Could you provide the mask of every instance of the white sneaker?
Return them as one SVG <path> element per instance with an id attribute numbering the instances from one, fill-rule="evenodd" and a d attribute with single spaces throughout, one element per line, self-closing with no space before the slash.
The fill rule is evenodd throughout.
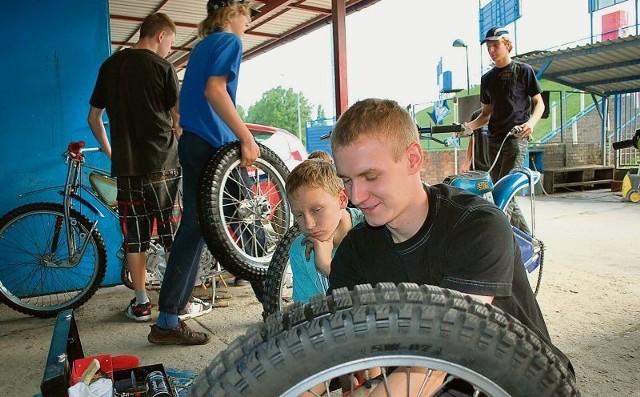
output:
<path id="1" fill-rule="evenodd" d="M 208 313 L 212 310 L 212 306 L 198 298 L 191 297 L 187 306 L 185 309 L 179 311 L 178 316 L 181 320 L 184 320 L 201 316 Z"/>

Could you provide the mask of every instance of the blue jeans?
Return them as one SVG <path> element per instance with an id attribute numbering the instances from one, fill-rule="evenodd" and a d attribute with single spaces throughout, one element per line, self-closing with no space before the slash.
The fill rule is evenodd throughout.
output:
<path id="1" fill-rule="evenodd" d="M 197 196 L 200 178 L 208 161 L 217 149 L 195 134 L 185 131 L 179 140 L 178 147 L 179 158 L 183 174 L 183 211 L 180 223 L 176 233 L 164 276 L 159 297 L 159 311 L 177 316 L 179 310 L 185 307 L 191 297 L 196 278 L 204 243 L 197 215 Z"/>

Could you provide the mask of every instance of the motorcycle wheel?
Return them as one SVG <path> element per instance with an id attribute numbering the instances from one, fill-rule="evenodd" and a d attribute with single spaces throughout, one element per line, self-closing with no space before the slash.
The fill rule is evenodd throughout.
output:
<path id="1" fill-rule="evenodd" d="M 549 347 L 519 322 L 499 309 L 454 291 L 426 285 L 381 283 L 374 288 L 369 285 L 359 285 L 352 292 L 344 288 L 334 290 L 332 296 L 317 296 L 307 305 L 294 304 L 287 312 L 278 312 L 234 341 L 227 350 L 219 354 L 205 370 L 198 375 L 191 390 L 192 396 L 297 396 L 314 386 L 324 384 L 328 389 L 332 379 L 373 367 L 421 367 L 444 371 L 468 383 L 472 389 L 469 395 L 506 396 L 579 396 L 574 379 Z M 338 390 L 330 395 L 343 395 Z"/>
<path id="2" fill-rule="evenodd" d="M 274 250 L 292 223 L 292 217 L 289 204 L 286 198 L 285 182 L 289 172 L 283 161 L 270 149 L 259 143 L 261 154 L 251 167 L 240 167 L 241 155 L 239 142 L 232 142 L 220 148 L 208 162 L 201 178 L 201 186 L 198 196 L 198 214 L 204 240 L 212 253 L 222 266 L 237 277 L 250 281 L 263 281 Z"/>
<path id="3" fill-rule="evenodd" d="M 297 224 L 294 224 L 287 232 L 280 241 L 275 249 L 266 274 L 265 281 L 265 288 L 263 302 L 263 319 L 278 311 L 282 311 L 292 303 L 293 278 L 289 260 L 289 254 L 291 245 L 294 239 L 299 236 L 301 232 Z"/>
<path id="4" fill-rule="evenodd" d="M 145 287 L 148 290 L 160 289 L 166 267 L 166 262 L 164 259 L 164 252 L 160 253 L 154 248 L 147 249 L 147 263 Z M 205 246 L 201 255 L 199 266 L 197 283 L 203 283 L 211 282 L 217 272 L 215 259 Z M 135 290 L 131 278 L 129 269 L 126 260 L 123 256 L 120 276 L 123 285 L 132 290 Z M 157 256 L 162 254 L 162 259 Z"/>

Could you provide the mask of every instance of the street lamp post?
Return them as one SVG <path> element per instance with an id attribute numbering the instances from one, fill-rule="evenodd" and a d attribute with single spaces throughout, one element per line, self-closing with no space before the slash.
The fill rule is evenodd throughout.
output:
<path id="1" fill-rule="evenodd" d="M 465 49 L 466 63 L 466 71 L 467 91 L 467 95 L 469 95 L 470 91 L 469 66 L 468 49 L 468 45 L 461 39 L 455 39 L 453 43 L 452 44 L 453 47 L 464 47 Z"/>

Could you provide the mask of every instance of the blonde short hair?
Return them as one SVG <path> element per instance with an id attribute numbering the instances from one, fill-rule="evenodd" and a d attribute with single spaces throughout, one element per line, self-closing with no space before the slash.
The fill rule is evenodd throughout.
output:
<path id="1" fill-rule="evenodd" d="M 217 30 L 221 30 L 228 26 L 235 17 L 239 15 L 244 15 L 250 18 L 251 14 L 251 9 L 248 3 L 235 3 L 219 8 L 213 11 L 202 21 L 198 24 L 198 38 L 203 38 Z"/>
<path id="2" fill-rule="evenodd" d="M 288 177 L 285 185 L 288 198 L 291 199 L 301 188 L 319 188 L 333 196 L 337 197 L 344 187 L 343 181 L 337 175 L 334 165 L 329 161 L 318 158 L 312 158 L 304 161 L 295 167 L 291 172 Z"/>
<path id="3" fill-rule="evenodd" d="M 331 145 L 332 151 L 355 144 L 361 139 L 366 137 L 375 138 L 388 144 L 392 151 L 393 158 L 397 161 L 410 145 L 419 141 L 417 126 L 408 111 L 399 105 L 396 101 L 385 99 L 369 98 L 357 102 L 344 113 L 340 117 L 331 133 Z"/>
<path id="4" fill-rule="evenodd" d="M 333 163 L 333 159 L 329 153 L 325 151 L 321 150 L 315 150 L 308 154 L 308 159 L 320 159 Z"/>

